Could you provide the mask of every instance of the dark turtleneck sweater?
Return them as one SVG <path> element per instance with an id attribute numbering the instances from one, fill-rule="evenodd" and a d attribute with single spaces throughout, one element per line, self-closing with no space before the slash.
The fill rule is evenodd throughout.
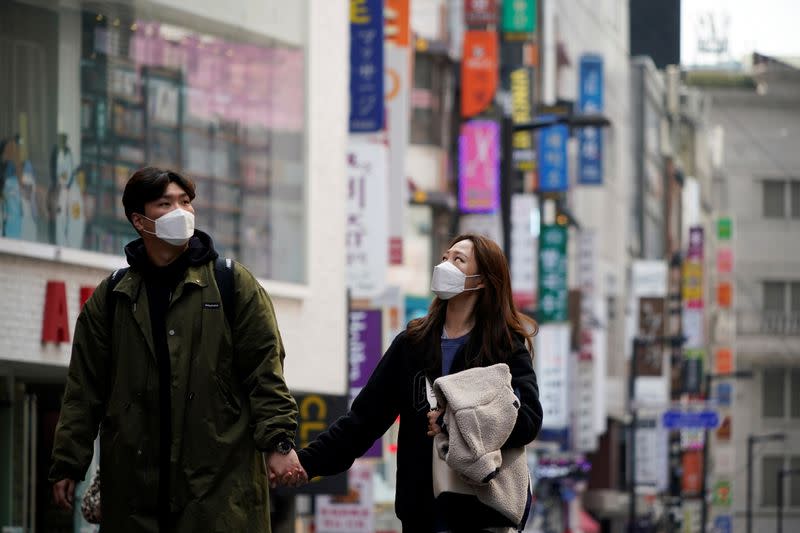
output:
<path id="1" fill-rule="evenodd" d="M 159 448 L 158 518 L 161 530 L 167 531 L 170 517 L 170 457 L 172 436 L 171 417 L 172 406 L 171 397 L 171 363 L 167 337 L 166 318 L 176 286 L 183 280 L 188 267 L 205 264 L 216 259 L 218 255 L 214 248 L 211 236 L 196 230 L 195 235 L 190 239 L 187 249 L 171 263 L 163 267 L 155 266 L 147 255 L 142 238 L 132 242 L 125 247 L 125 251 L 129 265 L 141 273 L 147 293 L 154 349 L 158 364 L 159 432 Z"/>

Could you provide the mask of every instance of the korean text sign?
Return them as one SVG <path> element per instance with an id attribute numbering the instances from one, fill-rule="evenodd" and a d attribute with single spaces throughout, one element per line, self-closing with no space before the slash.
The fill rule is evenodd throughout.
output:
<path id="1" fill-rule="evenodd" d="M 354 310 L 349 313 L 349 366 L 350 404 L 366 384 L 371 374 L 377 366 L 382 354 L 382 313 L 380 309 L 371 309 L 369 310 Z M 363 457 L 381 457 L 382 453 L 381 439 L 378 439 Z"/>
<path id="2" fill-rule="evenodd" d="M 567 320 L 567 304 L 568 300 L 567 279 L 567 243 L 568 233 L 566 227 L 558 225 L 542 225 L 540 236 L 539 265 L 539 313 L 538 317 L 540 323 L 555 322 L 562 322 Z"/>
<path id="3" fill-rule="evenodd" d="M 462 212 L 469 213 L 493 213 L 498 209 L 499 199 L 500 162 L 499 153 L 499 126 L 496 122 L 483 120 L 469 121 L 462 125 L 459 140 L 459 206 Z"/>
<path id="4" fill-rule="evenodd" d="M 384 120 L 384 78 L 383 55 L 384 37 L 383 0 L 350 0 L 350 107 L 349 132 L 374 132 L 382 129 Z"/>
<path id="5" fill-rule="evenodd" d="M 539 192 L 562 192 L 568 190 L 567 153 L 568 127 L 564 124 L 555 124 L 541 129 L 539 136 Z"/>
<path id="6" fill-rule="evenodd" d="M 582 127 L 578 133 L 579 146 L 578 169 L 578 183 L 596 185 L 602 184 L 603 178 L 603 142 L 602 129 L 594 126 Z M 597 114 L 603 111 L 603 82 L 603 60 L 599 55 L 587 54 L 581 57 L 579 72 L 579 111 L 583 114 Z"/>

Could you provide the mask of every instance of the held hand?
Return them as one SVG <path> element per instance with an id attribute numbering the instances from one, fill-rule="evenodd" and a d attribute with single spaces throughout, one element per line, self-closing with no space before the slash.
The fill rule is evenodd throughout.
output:
<path id="1" fill-rule="evenodd" d="M 442 412 L 438 409 L 432 409 L 427 413 L 428 421 L 428 429 L 427 436 L 432 437 L 442 432 L 441 428 L 437 422 Z"/>
<path id="2" fill-rule="evenodd" d="M 271 453 L 268 457 L 268 466 L 270 487 L 275 488 L 280 484 L 286 486 L 297 487 L 307 482 L 307 475 L 300 463 L 295 450 L 291 450 L 288 454 L 284 455 L 278 452 Z"/>
<path id="3" fill-rule="evenodd" d="M 75 486 L 75 481 L 70 479 L 62 479 L 54 484 L 53 489 L 54 502 L 59 507 L 68 511 L 73 511 L 73 506 Z"/>

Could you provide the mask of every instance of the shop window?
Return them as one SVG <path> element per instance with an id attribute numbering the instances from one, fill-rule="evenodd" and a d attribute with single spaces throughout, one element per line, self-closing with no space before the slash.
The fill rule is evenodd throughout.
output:
<path id="1" fill-rule="evenodd" d="M 765 456 L 762 458 L 761 485 L 761 506 L 775 506 L 777 503 L 777 486 L 778 472 L 783 466 L 784 461 L 782 456 Z"/>
<path id="2" fill-rule="evenodd" d="M 210 232 L 221 255 L 241 261 L 259 277 L 305 283 L 306 215 L 305 127 L 305 57 L 303 48 L 260 36 L 253 43 L 221 26 L 217 35 L 213 23 L 205 24 L 200 32 L 181 19 L 160 19 L 159 9 L 148 9 L 146 18 L 133 9 L 115 15 L 113 3 L 98 3 L 96 9 L 80 11 L 32 8 L 15 1 L 0 8 L 0 20 L 7 8 L 17 17 L 10 32 L 1 23 L 0 76 L 13 82 L 0 85 L 0 145 L 2 178 L 0 230 L 3 236 L 119 255 L 128 241 L 138 237 L 125 217 L 121 202 L 122 189 L 133 171 L 145 165 L 159 166 L 182 172 L 197 184 L 195 206 L 198 229 Z M 74 64 L 57 63 L 59 48 L 77 50 Z M 51 31 L 33 32 L 41 20 L 52 20 Z M 9 94 L 27 95 L 15 100 Z"/>
<path id="3" fill-rule="evenodd" d="M 762 391 L 762 397 L 763 401 L 762 409 L 764 418 L 782 418 L 785 414 L 784 403 L 785 405 L 785 369 L 781 368 L 772 368 L 764 370 L 763 374 Z"/>

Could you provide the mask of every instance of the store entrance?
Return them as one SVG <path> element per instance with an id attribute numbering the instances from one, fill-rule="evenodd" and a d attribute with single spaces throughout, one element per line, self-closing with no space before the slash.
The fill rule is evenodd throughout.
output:
<path id="1" fill-rule="evenodd" d="M 74 528 L 72 513 L 61 510 L 54 505 L 51 486 L 48 480 L 54 436 L 64 390 L 64 386 L 59 384 L 39 384 L 25 383 L 22 395 L 17 397 L 18 436 L 15 441 L 16 486 L 21 487 L 20 502 L 22 522 L 25 531 L 56 533 L 72 533 Z"/>

